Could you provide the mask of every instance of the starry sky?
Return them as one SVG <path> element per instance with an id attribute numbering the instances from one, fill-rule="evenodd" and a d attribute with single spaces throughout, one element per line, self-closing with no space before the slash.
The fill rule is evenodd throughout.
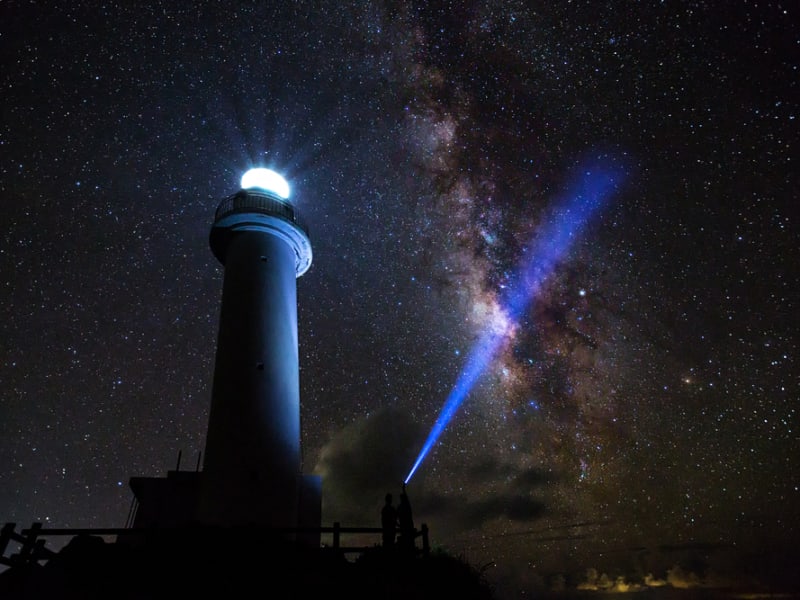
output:
<path id="1" fill-rule="evenodd" d="M 204 450 L 223 275 L 207 244 L 214 211 L 252 165 L 274 168 L 289 180 L 295 205 L 309 225 L 314 257 L 310 270 L 297 280 L 303 470 L 323 476 L 323 523 L 377 527 L 385 491 L 397 493 L 474 349 L 488 331 L 502 341 L 407 486 L 417 522 L 429 525 L 432 543 L 477 565 L 505 597 L 547 588 L 748 585 L 781 582 L 796 562 L 800 525 L 800 427 L 798 412 L 798 153 L 800 34 L 796 5 L 777 1 L 483 2 L 60 2 L 7 0 L 0 5 L 2 111 L 0 165 L 3 223 L 0 254 L 0 520 L 57 527 L 123 527 L 131 505 L 130 476 L 164 476 L 182 455 L 181 469 L 194 469 Z M 571 219 L 581 183 L 610 172 L 615 178 L 603 205 L 581 224 Z M 561 253 L 545 265 L 536 242 L 560 220 L 572 224 Z M 521 310 L 511 311 L 506 301 L 531 267 L 541 274 Z"/>

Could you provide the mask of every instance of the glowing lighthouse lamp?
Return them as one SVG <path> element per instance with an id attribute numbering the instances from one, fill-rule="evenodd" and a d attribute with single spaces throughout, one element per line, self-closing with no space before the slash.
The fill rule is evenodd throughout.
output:
<path id="1" fill-rule="evenodd" d="M 290 189 L 287 181 L 279 174 L 269 169 L 263 168 L 255 168 L 247 171 L 241 178 L 241 185 L 242 189 L 247 189 L 256 188 L 275 193 L 283 199 L 288 199 L 290 194 Z"/>
<path id="2" fill-rule="evenodd" d="M 299 378 L 296 279 L 309 269 L 313 255 L 306 227 L 289 199 L 290 191 L 287 181 L 273 170 L 258 168 L 247 171 L 241 179 L 241 190 L 220 202 L 210 234 L 211 251 L 225 268 L 215 366 L 198 515 L 202 522 L 227 526 L 250 525 L 290 528 L 308 521 L 306 505 L 314 483 L 301 475 Z"/>

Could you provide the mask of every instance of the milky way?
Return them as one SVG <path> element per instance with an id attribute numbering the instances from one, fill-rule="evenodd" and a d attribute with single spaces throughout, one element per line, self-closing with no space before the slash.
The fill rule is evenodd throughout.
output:
<path id="1" fill-rule="evenodd" d="M 399 487 L 482 333 L 503 331 L 503 343 L 408 486 L 417 522 L 429 524 L 433 543 L 483 566 L 502 593 L 620 579 L 628 585 L 783 578 L 798 536 L 797 309 L 797 18 L 794 7 L 775 3 L 508 3 L 245 3 L 232 7 L 162 3 L 50 6 L 11 1 L 2 8 L 4 53 L 0 183 L 5 223 L 0 254 L 2 272 L 0 518 L 26 526 L 37 520 L 55 526 L 123 526 L 131 501 L 129 476 L 162 476 L 182 454 L 182 469 L 194 468 L 204 448 L 223 275 L 207 244 L 218 201 L 237 190 L 241 173 L 252 165 L 272 167 L 288 178 L 298 210 L 309 224 L 315 262 L 297 282 L 304 471 L 323 475 L 323 521 L 376 526 L 385 492 Z M 570 245 L 524 310 L 510 318 L 503 295 L 587 161 L 604 161 L 623 171 L 625 182 Z"/>

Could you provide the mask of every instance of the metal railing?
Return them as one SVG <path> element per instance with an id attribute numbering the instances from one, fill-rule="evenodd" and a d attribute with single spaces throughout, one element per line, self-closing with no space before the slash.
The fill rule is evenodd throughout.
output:
<path id="1" fill-rule="evenodd" d="M 308 229 L 307 225 L 298 212 L 295 206 L 266 193 L 249 190 L 250 191 L 241 191 L 225 198 L 221 201 L 215 213 L 215 220 L 217 221 L 231 214 L 250 212 L 259 212 L 280 218 L 295 225 L 308 234 Z"/>
<path id="2" fill-rule="evenodd" d="M 17 532 L 15 523 L 10 522 L 5 524 L 0 532 L 0 565 L 15 566 L 48 560 L 57 554 L 45 547 L 47 536 L 139 536 L 157 535 L 161 533 L 174 533 L 179 534 L 189 529 L 177 527 L 169 529 L 155 528 L 44 528 L 41 523 L 33 523 L 31 527 Z M 322 541 L 322 534 L 330 535 L 331 545 L 321 544 L 320 549 L 331 549 L 343 553 L 361 553 L 377 548 L 379 544 L 371 546 L 346 546 L 342 544 L 342 537 L 354 534 L 373 534 L 381 536 L 384 529 L 373 527 L 343 527 L 336 521 L 332 527 L 306 528 L 252 528 L 253 531 L 281 534 L 319 534 Z M 414 529 L 412 545 L 415 552 L 420 552 L 423 557 L 430 553 L 429 532 L 427 524 L 422 524 L 420 529 Z M 12 541 L 20 547 L 16 553 L 5 555 Z M 421 548 L 416 547 L 416 538 L 421 538 Z"/>

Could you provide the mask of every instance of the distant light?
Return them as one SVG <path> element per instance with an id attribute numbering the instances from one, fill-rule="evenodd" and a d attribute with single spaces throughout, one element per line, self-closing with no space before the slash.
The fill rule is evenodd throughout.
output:
<path id="1" fill-rule="evenodd" d="M 263 168 L 255 168 L 249 170 L 242 176 L 241 183 L 242 189 L 258 188 L 275 193 L 284 199 L 288 199 L 290 192 L 289 184 L 281 175 L 269 169 Z"/>

